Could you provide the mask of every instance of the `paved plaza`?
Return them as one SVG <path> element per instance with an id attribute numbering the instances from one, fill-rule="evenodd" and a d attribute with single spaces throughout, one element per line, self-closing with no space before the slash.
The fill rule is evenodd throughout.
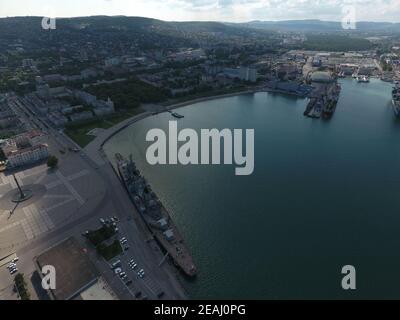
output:
<path id="1" fill-rule="evenodd" d="M 2 173 L 0 175 L 0 257 L 7 255 L 17 248 L 23 246 L 26 242 L 30 241 L 73 221 L 85 214 L 85 205 L 93 199 L 97 200 L 103 191 L 100 179 L 96 184 L 96 179 L 87 168 L 78 168 L 74 171 L 68 162 L 68 168 L 61 168 L 54 170 L 48 169 L 46 164 L 19 172 L 15 175 L 22 189 L 33 192 L 33 197 L 27 201 L 17 204 L 10 201 L 18 192 L 17 185 L 12 174 Z"/>

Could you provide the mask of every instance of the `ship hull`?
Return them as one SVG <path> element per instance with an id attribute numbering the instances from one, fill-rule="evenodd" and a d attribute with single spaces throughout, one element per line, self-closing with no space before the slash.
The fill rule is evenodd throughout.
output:
<path id="1" fill-rule="evenodd" d="M 394 100 L 392 100 L 392 105 L 394 113 L 394 115 L 398 118 L 400 118 L 400 102 L 397 101 L 397 102 Z"/>
<path id="2" fill-rule="evenodd" d="M 197 275 L 197 270 L 189 251 L 185 245 L 182 236 L 172 220 L 169 213 L 161 203 L 159 213 L 162 219 L 163 217 L 168 223 L 168 229 L 173 231 L 174 239 L 173 243 L 167 239 L 164 233 L 165 229 L 161 229 L 156 226 L 156 221 L 152 221 L 150 217 L 146 215 L 146 208 L 145 201 L 142 199 L 143 195 L 133 192 L 130 186 L 131 179 L 127 178 L 126 174 L 123 173 L 122 166 L 126 166 L 129 162 L 123 159 L 121 155 L 116 155 L 117 163 L 118 175 L 126 190 L 132 202 L 136 208 L 142 220 L 149 230 L 159 246 L 167 253 L 177 267 L 184 272 L 185 276 L 193 277 Z M 140 179 L 146 183 L 143 177 L 138 174 L 135 178 Z"/>

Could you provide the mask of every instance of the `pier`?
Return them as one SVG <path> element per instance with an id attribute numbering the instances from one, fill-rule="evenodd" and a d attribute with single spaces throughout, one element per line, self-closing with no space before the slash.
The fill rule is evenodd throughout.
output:
<path id="1" fill-rule="evenodd" d="M 336 109 L 337 104 L 340 96 L 341 88 L 340 84 L 337 82 L 337 78 L 332 77 L 328 72 L 315 72 L 311 78 L 313 89 L 310 95 L 310 100 L 305 110 L 304 115 L 311 118 L 321 118 L 330 119 L 333 115 Z"/>

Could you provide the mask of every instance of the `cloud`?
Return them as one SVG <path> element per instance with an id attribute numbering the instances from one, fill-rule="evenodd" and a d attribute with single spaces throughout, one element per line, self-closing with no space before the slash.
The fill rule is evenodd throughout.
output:
<path id="1" fill-rule="evenodd" d="M 341 21 L 343 15 L 342 10 L 343 6 L 350 5 L 354 5 L 356 9 L 357 20 L 386 21 L 391 21 L 400 22 L 400 0 L 294 0 L 167 0 L 168 4 L 175 7 L 178 11 L 182 10 L 187 13 L 188 17 L 195 18 L 199 20 L 206 20 L 216 16 L 216 20 L 233 21 L 262 20 L 303 19 L 315 19 Z"/>
<path id="2" fill-rule="evenodd" d="M 0 1 L 0 12 L 1 16 L 26 15 L 41 15 L 45 7 L 50 8 L 60 16 L 76 16 L 102 14 L 107 15 L 123 15 L 152 17 L 167 20 L 213 20 L 228 21 L 269 20 L 302 19 L 316 19 L 340 21 L 342 17 L 342 7 L 349 4 L 356 5 L 357 20 L 382 21 L 391 21 L 400 22 L 400 0 L 88 0 L 84 1 L 78 0 L 61 1 L 57 0 L 22 0 Z"/>

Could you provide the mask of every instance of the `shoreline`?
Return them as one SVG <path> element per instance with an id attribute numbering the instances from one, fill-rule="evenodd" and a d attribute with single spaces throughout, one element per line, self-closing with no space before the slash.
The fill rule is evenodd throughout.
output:
<path id="1" fill-rule="evenodd" d="M 215 100 L 232 97 L 248 94 L 253 94 L 258 92 L 262 92 L 262 90 L 258 88 L 256 89 L 257 88 L 253 89 L 243 90 L 241 91 L 224 94 L 210 96 L 197 98 L 182 102 L 178 103 L 174 103 L 170 105 L 165 106 L 165 111 L 163 111 L 163 112 L 176 109 L 195 104 L 203 102 Z"/>
<path id="2" fill-rule="evenodd" d="M 106 166 L 110 165 L 113 172 L 113 177 L 117 179 L 119 183 L 121 182 L 116 173 L 113 165 L 113 161 L 108 157 L 103 148 L 104 146 L 110 139 L 123 130 L 137 122 L 155 114 L 151 112 L 145 112 L 134 116 L 121 122 L 99 134 L 95 139 L 82 149 L 98 166 Z M 237 96 L 248 94 L 253 94 L 261 90 L 257 89 L 255 90 L 246 90 L 234 93 L 213 96 L 194 99 L 179 103 L 173 104 L 169 106 L 163 106 L 163 110 L 157 113 L 163 113 L 175 109 L 202 102 Z M 189 298 L 182 280 L 179 275 L 179 269 L 171 262 L 169 260 L 166 266 L 169 271 L 169 277 L 173 276 L 174 277 L 169 279 L 170 283 L 169 285 L 182 294 L 186 299 Z M 139 228 L 143 230 L 142 231 L 146 229 Z"/>
<path id="3" fill-rule="evenodd" d="M 203 102 L 238 96 L 248 94 L 253 94 L 259 92 L 264 92 L 267 90 L 258 88 L 255 88 L 226 94 L 216 95 L 205 97 L 197 98 L 182 102 L 177 103 L 173 103 L 170 105 L 165 106 L 158 104 L 154 105 L 161 109 L 162 107 L 162 110 L 155 112 L 146 111 L 144 112 L 124 120 L 117 124 L 107 129 L 101 133 L 92 141 L 87 145 L 81 149 L 85 150 L 89 150 L 93 149 L 93 146 L 98 146 L 97 151 L 103 153 L 103 148 L 106 143 L 114 136 L 126 128 L 138 121 L 143 120 L 148 117 L 155 115 L 154 113 L 158 114 L 166 112 L 191 105 Z"/>

